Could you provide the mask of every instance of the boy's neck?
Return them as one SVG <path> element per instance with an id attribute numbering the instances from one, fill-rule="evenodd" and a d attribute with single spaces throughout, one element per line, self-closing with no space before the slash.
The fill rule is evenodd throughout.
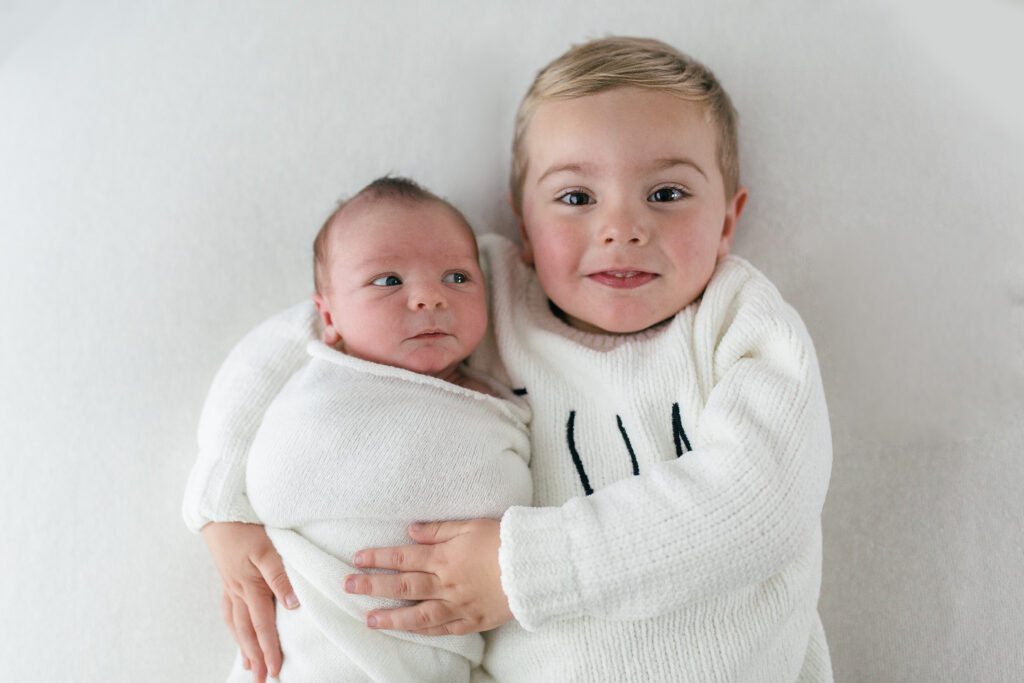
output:
<path id="1" fill-rule="evenodd" d="M 572 318 L 555 304 L 552 300 L 548 299 L 549 308 L 555 316 L 574 329 L 590 334 L 617 336 L 623 336 L 633 334 L 637 334 L 652 329 L 670 321 L 679 313 L 677 313 L 663 320 L 657 322 L 643 329 L 629 332 L 611 332 L 588 324 L 584 327 L 579 323 L 583 322 Z"/>

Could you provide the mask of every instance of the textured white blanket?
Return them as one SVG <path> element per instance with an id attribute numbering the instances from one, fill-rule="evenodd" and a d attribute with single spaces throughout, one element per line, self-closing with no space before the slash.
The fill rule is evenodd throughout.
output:
<path id="1" fill-rule="evenodd" d="M 361 548 L 408 543 L 407 527 L 411 522 L 486 517 L 498 519 L 509 505 L 530 505 L 528 409 L 505 389 L 496 387 L 506 398 L 496 398 L 429 377 L 352 358 L 316 341 L 309 343 L 310 363 L 293 377 L 269 409 L 254 442 L 248 462 L 247 485 L 250 501 L 279 551 L 302 606 L 296 611 L 278 610 L 278 625 L 284 658 L 281 681 L 357 680 L 396 681 L 468 681 L 470 669 L 481 661 L 483 645 L 480 635 L 431 638 L 396 632 L 372 631 L 363 624 L 368 609 L 397 603 L 344 593 L 342 577 L 358 571 L 350 565 L 353 553 Z M 236 665 L 231 680 L 251 677 Z"/>

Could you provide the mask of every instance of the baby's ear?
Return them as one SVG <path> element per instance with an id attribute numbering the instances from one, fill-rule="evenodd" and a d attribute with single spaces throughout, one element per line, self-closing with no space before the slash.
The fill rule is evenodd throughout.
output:
<path id="1" fill-rule="evenodd" d="M 324 328 L 322 339 L 324 343 L 332 347 L 337 347 L 341 341 L 341 336 L 334 326 L 328 302 L 325 297 L 318 292 L 314 292 L 312 297 L 322 321 Z"/>
<path id="2" fill-rule="evenodd" d="M 520 252 L 520 257 L 523 263 L 530 265 L 534 264 L 533 250 L 521 215 L 521 211 L 517 209 L 510 193 L 506 198 L 515 215 L 522 245 Z"/>

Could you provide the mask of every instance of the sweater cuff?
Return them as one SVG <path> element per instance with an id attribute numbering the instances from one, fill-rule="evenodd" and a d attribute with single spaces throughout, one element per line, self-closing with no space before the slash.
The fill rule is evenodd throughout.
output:
<path id="1" fill-rule="evenodd" d="M 242 522 L 256 524 L 262 524 L 248 500 L 243 490 L 227 492 L 221 491 L 219 495 L 210 495 L 208 489 L 216 478 L 211 476 L 212 463 L 201 456 L 190 474 L 185 493 L 182 509 L 184 521 L 190 531 L 197 533 L 209 522 Z"/>
<path id="2" fill-rule="evenodd" d="M 534 631 L 550 620 L 578 616 L 581 599 L 577 577 L 572 560 L 574 554 L 562 507 L 533 508 L 516 506 L 508 509 L 501 520 L 499 558 L 502 585 L 514 617 L 525 630 Z"/>

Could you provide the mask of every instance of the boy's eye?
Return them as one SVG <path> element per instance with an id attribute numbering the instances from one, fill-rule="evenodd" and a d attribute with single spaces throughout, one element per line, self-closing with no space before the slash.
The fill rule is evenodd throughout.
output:
<path id="1" fill-rule="evenodd" d="M 559 196 L 557 200 L 563 203 L 574 206 L 580 206 L 594 203 L 593 199 L 588 193 L 581 191 L 569 191 Z"/>
<path id="2" fill-rule="evenodd" d="M 374 279 L 371 283 L 372 285 L 390 287 L 401 285 L 402 283 L 401 279 L 394 275 L 386 275 Z"/>
<path id="3" fill-rule="evenodd" d="M 469 282 L 469 277 L 466 273 L 459 271 L 448 273 L 442 278 L 442 282 L 461 284 Z"/>
<path id="4" fill-rule="evenodd" d="M 686 195 L 681 189 L 674 187 L 663 187 L 656 190 L 648 197 L 648 201 L 653 202 L 669 202 L 676 201 L 685 197 Z"/>

